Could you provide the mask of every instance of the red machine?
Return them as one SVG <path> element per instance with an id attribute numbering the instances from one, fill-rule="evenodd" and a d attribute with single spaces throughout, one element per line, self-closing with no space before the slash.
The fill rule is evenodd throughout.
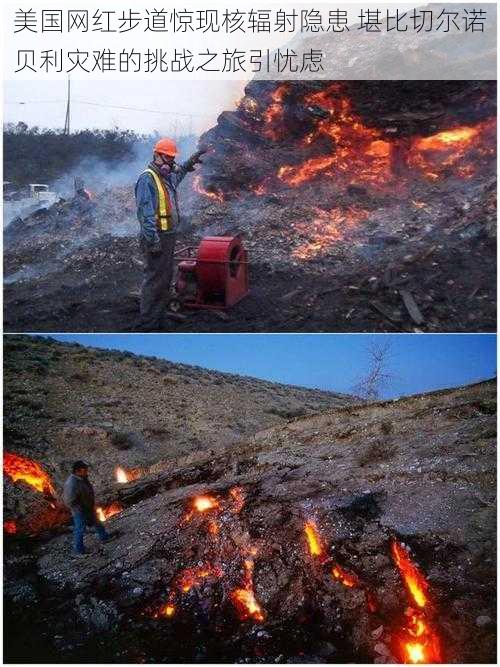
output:
<path id="1" fill-rule="evenodd" d="M 178 269 L 175 287 L 178 297 L 177 304 L 174 299 L 171 304 L 174 310 L 179 308 L 183 305 L 189 308 L 224 310 L 234 305 L 247 295 L 249 290 L 247 254 L 238 235 L 233 237 L 207 237 L 203 239 L 197 249 L 190 247 L 180 250 L 176 257 L 178 261 Z"/>

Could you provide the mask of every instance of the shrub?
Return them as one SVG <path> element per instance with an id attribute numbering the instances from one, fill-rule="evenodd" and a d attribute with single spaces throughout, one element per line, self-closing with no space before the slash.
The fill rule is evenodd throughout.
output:
<path id="1" fill-rule="evenodd" d="M 361 467 L 366 466 L 364 465 L 387 461 L 394 457 L 398 449 L 397 445 L 395 443 L 391 443 L 379 441 L 374 442 L 369 444 L 367 448 L 361 453 L 358 462 Z"/>

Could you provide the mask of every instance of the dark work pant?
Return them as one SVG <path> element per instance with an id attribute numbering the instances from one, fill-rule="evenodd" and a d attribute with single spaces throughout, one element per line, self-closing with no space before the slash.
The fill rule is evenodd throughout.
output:
<path id="1" fill-rule="evenodd" d="M 149 252 L 146 242 L 141 238 L 141 247 L 145 265 L 140 304 L 141 324 L 152 329 L 160 329 L 170 294 L 170 287 L 173 275 L 176 234 L 172 232 L 160 232 L 161 252 L 156 254 Z"/>
<path id="2" fill-rule="evenodd" d="M 108 539 L 108 535 L 102 523 L 95 518 L 89 515 L 85 515 L 81 512 L 75 512 L 73 515 L 73 544 L 75 553 L 85 553 L 84 542 L 84 534 L 87 526 L 94 526 L 101 541 L 104 542 Z"/>

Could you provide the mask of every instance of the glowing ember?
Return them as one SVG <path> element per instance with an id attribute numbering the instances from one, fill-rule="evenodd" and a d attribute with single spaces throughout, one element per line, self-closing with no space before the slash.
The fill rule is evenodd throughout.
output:
<path id="1" fill-rule="evenodd" d="M 213 510 L 218 512 L 222 509 L 219 500 L 215 497 L 207 494 L 203 495 L 195 496 L 190 503 L 190 508 L 184 515 L 181 521 L 181 524 L 190 522 L 196 513 L 204 514 Z M 208 525 L 209 532 L 213 532 L 215 529 L 210 527 L 211 519 Z M 218 525 L 217 527 L 217 533 L 218 531 Z"/>
<path id="2" fill-rule="evenodd" d="M 319 557 L 324 556 L 324 547 L 316 525 L 314 521 L 308 520 L 305 524 L 304 528 L 308 544 L 309 552 L 313 557 Z"/>
<path id="3" fill-rule="evenodd" d="M 426 137 L 418 137 L 413 141 L 408 154 L 408 164 L 421 170 L 426 178 L 430 180 L 438 180 L 444 172 L 454 168 L 456 175 L 465 179 L 470 178 L 476 173 L 480 159 L 494 154 L 493 141 L 495 136 L 496 126 L 495 119 L 490 119 L 473 126 L 464 126 L 442 131 L 434 135 Z"/>
<path id="4" fill-rule="evenodd" d="M 274 141 L 276 141 L 282 137 L 284 130 L 282 121 L 284 115 L 283 104 L 283 100 L 288 90 L 288 84 L 282 84 L 271 94 L 271 103 L 263 115 L 264 124 L 263 135 Z"/>
<path id="5" fill-rule="evenodd" d="M 230 595 L 232 601 L 238 613 L 241 620 L 246 620 L 251 618 L 258 622 L 263 622 L 265 618 L 265 614 L 261 607 L 256 600 L 253 588 L 253 572 L 254 564 L 252 559 L 246 559 L 244 562 L 245 579 L 243 587 L 233 590 Z"/>
<path id="6" fill-rule="evenodd" d="M 215 509 L 219 507 L 219 503 L 217 499 L 211 496 L 205 495 L 195 497 L 193 501 L 193 506 L 196 511 L 202 513 L 212 509 Z"/>
<path id="7" fill-rule="evenodd" d="M 167 603 L 162 609 L 161 611 L 162 615 L 166 616 L 167 617 L 172 617 L 175 613 L 175 607 L 172 603 Z"/>
<path id="8" fill-rule="evenodd" d="M 96 507 L 96 513 L 98 518 L 101 522 L 105 522 L 106 520 L 119 513 L 123 510 L 123 506 L 119 502 L 114 502 L 108 506 L 104 507 L 100 506 Z"/>
<path id="9" fill-rule="evenodd" d="M 207 564 L 202 566 L 187 568 L 181 572 L 181 573 L 177 578 L 177 585 L 183 593 L 187 593 L 193 588 L 202 584 L 205 579 L 210 578 L 219 578 L 223 576 L 223 571 L 218 567 Z"/>
<path id="10" fill-rule="evenodd" d="M 400 653 L 402 661 L 407 664 L 436 663 L 442 662 L 441 650 L 439 637 L 428 620 L 424 617 L 422 612 L 410 608 L 405 612 L 408 619 L 407 623 L 398 636 L 398 653 Z"/>
<path id="11" fill-rule="evenodd" d="M 233 502 L 233 507 L 231 508 L 234 513 L 239 513 L 243 508 L 245 504 L 245 493 L 241 487 L 234 487 L 230 489 L 229 494 L 230 498 Z"/>
<path id="12" fill-rule="evenodd" d="M 294 230 L 308 239 L 306 242 L 302 243 L 292 251 L 292 256 L 297 259 L 306 260 L 314 258 L 330 248 L 347 236 L 348 232 L 355 229 L 360 222 L 368 218 L 370 212 L 353 207 L 345 210 L 335 208 L 330 210 L 315 209 L 315 218 L 311 221 L 294 224 Z"/>
<path id="13" fill-rule="evenodd" d="M 427 597 L 428 585 L 423 575 L 411 560 L 407 550 L 400 544 L 393 540 L 391 546 L 391 550 L 394 562 L 398 568 L 409 593 L 417 605 L 422 608 L 427 604 Z"/>
<path id="14" fill-rule="evenodd" d="M 337 564 L 333 566 L 332 573 L 333 578 L 339 581 L 347 587 L 358 587 L 360 584 L 358 577 L 353 573 L 346 571 Z"/>
<path id="15" fill-rule="evenodd" d="M 202 182 L 202 178 L 200 174 L 197 174 L 193 179 L 193 189 L 200 194 L 201 194 L 220 203 L 224 203 L 224 197 L 223 193 L 214 188 L 208 190 L 203 187 Z"/>
<path id="16" fill-rule="evenodd" d="M 343 94 L 341 85 L 337 83 L 325 90 L 307 96 L 304 101 L 310 107 L 319 107 L 329 114 L 326 118 L 318 122 L 315 129 L 304 138 L 304 145 L 310 145 L 320 138 L 330 139 L 333 148 L 329 154 L 311 158 L 299 165 L 289 165 L 281 167 L 278 171 L 278 178 L 293 187 L 313 179 L 320 174 L 327 174 L 348 183 L 369 184 L 385 188 L 391 178 L 391 144 L 384 139 L 380 130 L 367 127 L 353 111 L 351 101 Z"/>
<path id="17" fill-rule="evenodd" d="M 218 535 L 220 528 L 219 530 L 219 525 L 215 520 L 211 520 L 208 522 L 207 529 L 208 533 L 212 535 Z"/>
<path id="18" fill-rule="evenodd" d="M 55 491 L 49 475 L 43 469 L 38 463 L 28 458 L 20 456 L 14 453 L 4 452 L 4 473 L 11 478 L 13 482 L 22 481 L 34 488 L 39 492 L 55 496 Z"/>
<path id="19" fill-rule="evenodd" d="M 17 532 L 17 526 L 14 520 L 8 520 L 4 522 L 3 527 L 5 532 L 9 534 L 16 534 Z"/>
<path id="20" fill-rule="evenodd" d="M 402 181 L 401 177 L 409 167 L 419 170 L 428 180 L 437 180 L 448 173 L 451 167 L 460 178 L 469 179 L 476 173 L 479 159 L 494 155 L 496 120 L 492 118 L 472 126 L 457 127 L 439 132 L 431 136 L 389 140 L 380 129 L 367 126 L 355 111 L 341 84 L 335 83 L 324 90 L 306 96 L 303 102 L 312 110 L 317 107 L 327 114 L 302 140 L 302 146 L 310 146 L 320 139 L 321 154 L 307 159 L 300 164 L 284 165 L 278 169 L 277 178 L 293 188 L 320 176 L 328 176 L 344 184 L 359 184 L 385 190 Z M 282 87 L 278 87 L 273 96 L 273 101 L 267 112 L 264 134 L 273 139 L 283 136 L 285 131 Z M 332 148 L 324 150 L 329 142 Z"/>

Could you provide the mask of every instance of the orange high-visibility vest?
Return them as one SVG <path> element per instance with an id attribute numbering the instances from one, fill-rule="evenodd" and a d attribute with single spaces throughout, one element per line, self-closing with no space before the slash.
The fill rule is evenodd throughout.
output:
<path id="1" fill-rule="evenodd" d="M 172 221 L 170 201 L 168 191 L 162 180 L 156 172 L 153 169 L 149 168 L 143 172 L 151 175 L 156 186 L 158 202 L 156 216 L 157 214 L 157 225 L 159 231 L 169 231 L 172 227 Z"/>

